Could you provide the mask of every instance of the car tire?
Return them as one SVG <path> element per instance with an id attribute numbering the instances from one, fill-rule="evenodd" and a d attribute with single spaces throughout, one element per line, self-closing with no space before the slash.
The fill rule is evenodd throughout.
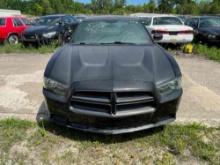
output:
<path id="1" fill-rule="evenodd" d="M 11 34 L 8 38 L 7 40 L 10 45 L 13 45 L 18 44 L 19 40 L 18 36 L 15 34 Z"/>

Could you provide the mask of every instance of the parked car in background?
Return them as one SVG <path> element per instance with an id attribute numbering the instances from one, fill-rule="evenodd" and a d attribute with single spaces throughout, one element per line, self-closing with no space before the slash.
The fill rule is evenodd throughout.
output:
<path id="1" fill-rule="evenodd" d="M 36 45 L 38 46 L 44 44 L 48 44 L 52 42 L 57 42 L 57 44 L 62 44 L 65 40 L 68 35 L 67 33 L 71 33 L 69 35 L 71 34 L 75 27 L 78 22 L 77 22 L 76 18 L 70 15 L 60 14 L 56 15 L 51 15 L 43 16 L 38 18 L 34 21 L 33 25 L 26 29 L 22 34 L 22 42 L 25 46 L 30 44 L 32 45 Z"/>
<path id="2" fill-rule="evenodd" d="M 220 17 L 218 16 L 202 16 L 198 17 L 193 17 L 189 19 L 186 20 L 185 24 L 186 24 L 194 29 L 195 39 L 196 41 L 200 41 L 206 43 L 220 43 Z"/>
<path id="3" fill-rule="evenodd" d="M 0 43 L 7 42 L 10 44 L 17 44 L 19 41 L 21 37 L 21 33 L 30 25 L 30 22 L 26 17 L 22 16 L 8 16 L 4 15 L 6 16 L 0 16 Z"/>
<path id="4" fill-rule="evenodd" d="M 187 43 L 192 42 L 193 38 L 193 30 L 191 27 L 184 25 L 180 18 L 171 15 L 153 14 L 140 13 L 138 14 L 132 14 L 131 16 L 139 17 L 141 22 L 143 23 L 151 34 L 153 38 L 157 38 L 156 42 L 161 43 L 168 43 L 179 44 L 183 44 Z M 158 35 L 162 37 L 159 39 Z"/>
<path id="5" fill-rule="evenodd" d="M 80 22 L 87 18 L 87 16 L 85 15 L 74 15 L 74 17 L 78 20 L 76 21 Z"/>
<path id="6" fill-rule="evenodd" d="M 176 114 L 182 93 L 181 80 L 181 72 L 178 65 L 173 56 L 153 41 L 146 29 L 137 19 L 129 17 L 117 16 L 103 16 L 101 17 L 92 17 L 83 21 L 77 26 L 70 44 L 67 44 L 58 50 L 52 57 L 48 63 L 44 75 L 44 86 L 43 91 L 50 114 L 50 121 L 72 128 L 85 131 L 108 134 L 118 134 L 144 130 L 150 128 L 162 126 L 175 120 Z"/>
<path id="7" fill-rule="evenodd" d="M 185 24 L 185 21 L 192 16 L 188 15 L 174 15 L 179 18 L 180 18 L 183 23 Z"/>

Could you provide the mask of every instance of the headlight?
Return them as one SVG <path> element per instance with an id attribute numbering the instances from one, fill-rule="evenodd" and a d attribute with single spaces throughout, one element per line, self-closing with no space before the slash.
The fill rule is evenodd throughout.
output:
<path id="1" fill-rule="evenodd" d="M 44 32 L 43 37 L 47 38 L 51 38 L 55 36 L 56 34 L 56 32 L 54 31 L 52 32 L 45 33 Z"/>
<path id="2" fill-rule="evenodd" d="M 51 79 L 44 77 L 44 88 L 49 90 L 57 94 L 61 95 L 65 95 L 67 91 L 68 87 L 66 85 Z"/>
<path id="3" fill-rule="evenodd" d="M 210 39 L 215 39 L 216 37 L 217 36 L 213 34 L 209 34 L 208 37 Z"/>
<path id="4" fill-rule="evenodd" d="M 181 89 L 181 78 L 176 78 L 178 79 L 175 79 L 166 83 L 158 85 L 158 87 L 157 87 L 160 94 L 169 94 L 176 90 Z"/>

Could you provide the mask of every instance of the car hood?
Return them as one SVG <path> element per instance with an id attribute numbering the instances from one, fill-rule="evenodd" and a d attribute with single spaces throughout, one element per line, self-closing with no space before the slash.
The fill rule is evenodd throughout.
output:
<path id="1" fill-rule="evenodd" d="M 174 79 L 180 72 L 178 66 L 171 56 L 167 55 L 163 49 L 156 45 L 146 46 L 131 46 L 127 45 L 103 46 L 87 46 L 67 45 L 56 52 L 49 62 L 45 71 L 45 76 L 72 87 L 76 90 L 106 90 L 104 91 L 131 90 L 152 90 L 156 83 L 162 83 Z"/>
<path id="2" fill-rule="evenodd" d="M 200 31 L 212 34 L 219 35 L 220 35 L 220 27 L 206 27 L 204 28 L 200 28 Z"/>
<path id="3" fill-rule="evenodd" d="M 41 34 L 46 32 L 55 31 L 57 30 L 57 26 L 42 26 L 34 25 L 36 26 L 31 26 L 27 28 L 24 32 L 24 34 Z"/>

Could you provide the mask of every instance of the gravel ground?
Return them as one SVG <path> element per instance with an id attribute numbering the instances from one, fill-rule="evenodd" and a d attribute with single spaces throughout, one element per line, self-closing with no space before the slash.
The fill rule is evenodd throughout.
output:
<path id="1" fill-rule="evenodd" d="M 43 102 L 42 89 L 42 81 L 44 68 L 50 56 L 49 54 L 45 55 L 33 54 L 24 55 L 18 54 L 13 54 L 7 55 L 1 54 L 0 57 L 0 118 L 15 117 L 35 120 L 36 116 L 41 117 L 44 113 L 46 108 Z M 206 59 L 194 56 L 181 54 L 182 55 L 175 56 L 181 68 L 183 75 L 183 83 L 184 93 L 178 113 L 176 122 L 191 122 L 195 121 L 210 125 L 220 125 L 220 64 Z"/>

